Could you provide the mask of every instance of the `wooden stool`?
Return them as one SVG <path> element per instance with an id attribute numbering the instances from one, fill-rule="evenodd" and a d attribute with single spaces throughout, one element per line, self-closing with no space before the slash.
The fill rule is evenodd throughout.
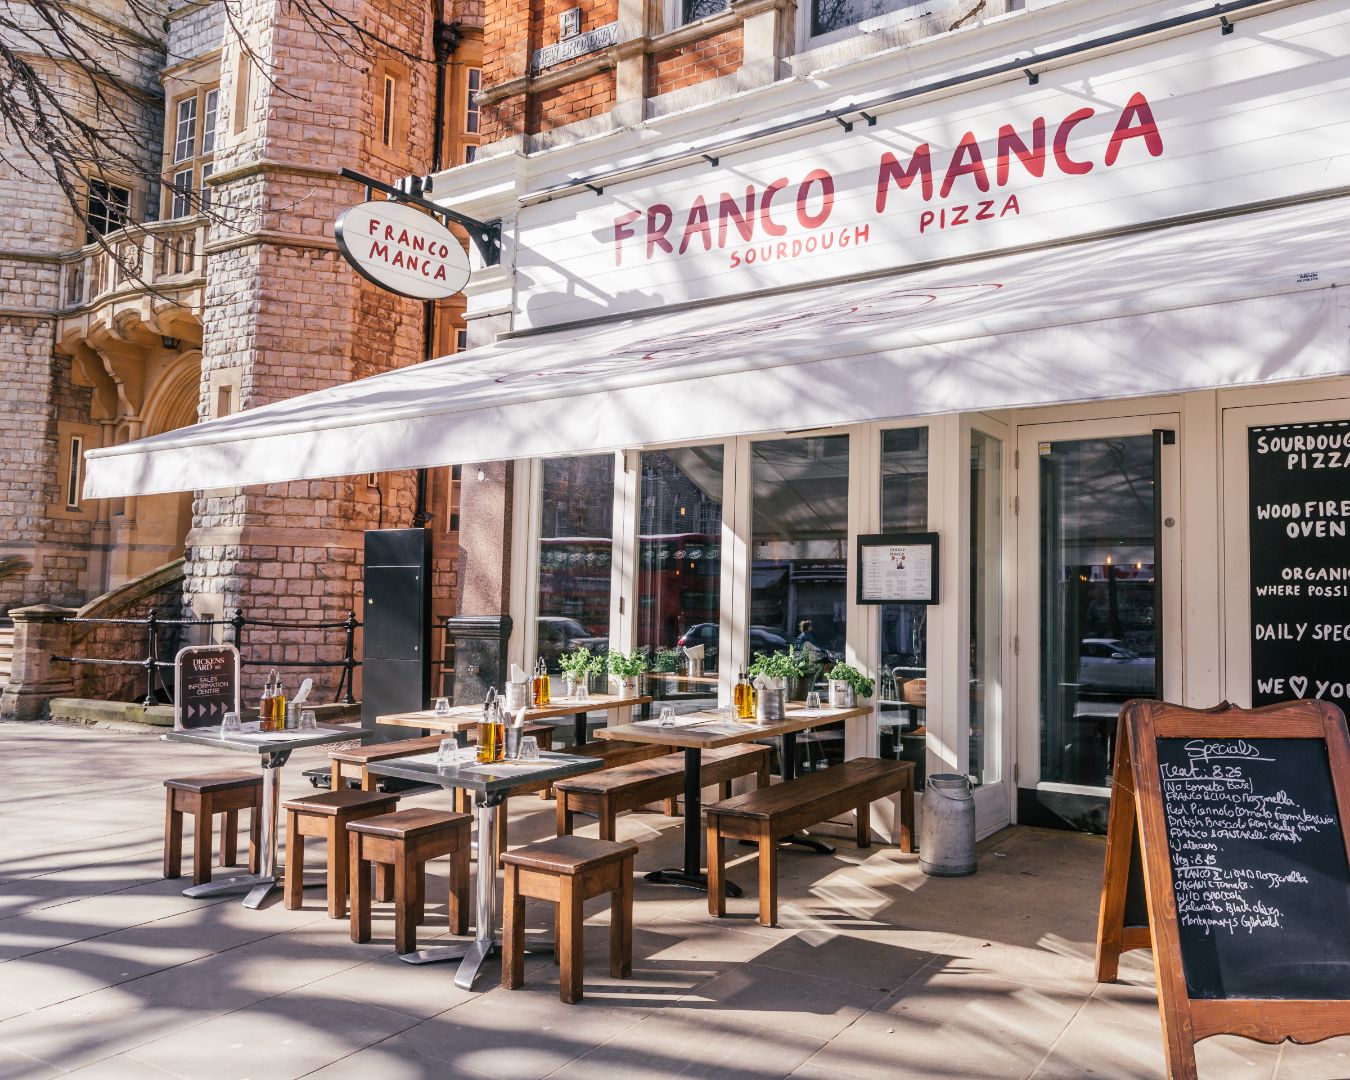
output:
<path id="1" fill-rule="evenodd" d="M 305 837 L 324 838 L 327 846 L 327 905 L 329 918 L 343 918 L 347 913 L 349 881 L 347 826 L 352 822 L 392 812 L 397 806 L 399 795 L 350 790 L 321 792 L 282 803 L 287 813 L 284 895 L 285 908 L 294 910 L 302 906 Z M 389 882 L 384 878 L 380 883 L 380 897 L 386 900 L 390 894 Z"/>
<path id="2" fill-rule="evenodd" d="M 572 836 L 562 836 L 502 854 L 501 859 L 505 872 L 502 986 L 517 990 L 523 983 L 525 898 L 530 897 L 556 902 L 555 959 L 560 965 L 560 998 L 565 1003 L 573 1004 L 583 997 L 583 901 L 607 892 L 611 894 L 610 973 L 618 979 L 631 975 L 632 953 L 633 861 L 639 847 L 633 842 L 615 842 Z"/>
<path id="3" fill-rule="evenodd" d="M 262 776 L 257 774 L 233 772 L 206 776 L 164 780 L 166 796 L 163 872 L 165 878 L 181 877 L 183 813 L 191 813 L 194 819 L 193 884 L 198 885 L 212 881 L 212 863 L 211 856 L 213 815 L 224 814 L 220 846 L 220 865 L 231 867 L 237 865 L 237 836 L 239 810 L 250 809 L 249 848 L 249 873 L 258 874 L 261 816 L 259 811 L 262 789 Z"/>
<path id="4" fill-rule="evenodd" d="M 412 953 L 416 947 L 416 927 L 425 920 L 425 872 L 427 860 L 447 855 L 452 856 L 449 897 L 449 925 L 452 933 L 463 935 L 468 931 L 471 815 L 416 807 L 355 821 L 348 824 L 350 877 L 350 920 L 352 941 L 360 943 L 371 940 L 371 863 L 393 868 L 395 915 L 395 951 L 400 954 Z"/>

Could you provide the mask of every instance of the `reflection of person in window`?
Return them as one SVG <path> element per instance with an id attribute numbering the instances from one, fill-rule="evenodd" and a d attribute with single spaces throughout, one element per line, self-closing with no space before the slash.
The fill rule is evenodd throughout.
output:
<path id="1" fill-rule="evenodd" d="M 815 639 L 815 635 L 811 630 L 811 620 L 804 618 L 796 626 L 798 633 L 793 644 L 800 649 L 810 648 L 817 652 L 826 652 L 821 647 L 821 643 Z"/>

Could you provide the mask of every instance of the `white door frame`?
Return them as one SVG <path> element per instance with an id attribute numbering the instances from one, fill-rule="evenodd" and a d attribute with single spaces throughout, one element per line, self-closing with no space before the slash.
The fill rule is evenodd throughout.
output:
<path id="1" fill-rule="evenodd" d="M 1151 435 L 1156 428 L 1176 431 L 1176 443 L 1162 447 L 1162 519 L 1169 521 L 1156 541 L 1162 553 L 1164 654 L 1161 658 L 1165 693 L 1170 700 L 1183 700 L 1183 569 L 1181 531 L 1181 453 L 1185 436 L 1178 411 L 1044 422 L 1016 427 L 1016 563 L 1011 588 L 1015 610 L 1015 717 L 1017 764 L 1013 774 L 1015 788 L 1036 788 L 1040 781 L 1040 641 L 1039 491 L 1038 446 L 1039 442 L 1070 441 L 1126 436 Z M 1106 795 L 1108 788 L 1083 787 L 1085 793 Z M 1081 790 L 1076 786 L 1065 786 L 1065 790 Z"/>

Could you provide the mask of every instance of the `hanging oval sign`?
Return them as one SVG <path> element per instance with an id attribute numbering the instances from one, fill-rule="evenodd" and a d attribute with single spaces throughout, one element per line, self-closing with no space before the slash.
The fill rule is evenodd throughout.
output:
<path id="1" fill-rule="evenodd" d="M 349 208 L 337 219 L 335 237 L 341 253 L 362 276 L 388 290 L 410 298 L 425 300 L 442 299 L 458 293 L 468 281 L 470 272 L 467 254 L 462 243 L 451 231 L 434 218 L 410 206 L 394 201 L 368 201 Z"/>

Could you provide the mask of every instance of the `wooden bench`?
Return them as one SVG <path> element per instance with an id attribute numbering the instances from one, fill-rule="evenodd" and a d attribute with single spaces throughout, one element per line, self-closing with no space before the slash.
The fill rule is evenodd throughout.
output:
<path id="1" fill-rule="evenodd" d="M 857 814 L 857 844 L 861 849 L 870 846 L 870 803 L 898 792 L 901 796 L 901 851 L 913 851 L 914 799 L 914 762 L 859 758 L 776 785 L 767 787 L 707 806 L 708 899 L 711 916 L 725 916 L 725 864 L 724 839 L 756 840 L 759 848 L 759 923 L 773 927 L 777 917 L 777 859 L 779 838 L 853 809 Z"/>
<path id="2" fill-rule="evenodd" d="M 343 788 L 349 779 L 358 779 L 360 790 L 367 791 L 375 790 L 379 779 L 368 771 L 370 763 L 437 751 L 442 740 L 451 736 L 444 734 L 330 750 L 330 789 L 335 791 Z M 546 724 L 526 725 L 524 733 L 535 736 L 541 750 L 551 749 L 554 728 Z M 477 733 L 469 731 L 469 742 L 475 741 Z"/>
<path id="3" fill-rule="evenodd" d="M 572 834 L 575 813 L 586 813 L 599 817 L 601 839 L 614 840 L 616 815 L 620 812 L 633 810 L 659 800 L 672 801 L 683 791 L 685 771 L 684 755 L 670 754 L 555 782 L 554 789 L 557 799 L 557 831 L 559 836 Z M 707 786 L 719 785 L 722 798 L 730 798 L 730 781 L 738 776 L 756 775 L 761 788 L 769 784 L 769 746 L 744 744 L 703 751 L 700 780 Z"/>
<path id="4" fill-rule="evenodd" d="M 667 755 L 671 752 L 672 747 L 631 742 L 594 741 L 568 748 L 566 752 L 578 756 L 598 758 L 605 762 L 601 770 L 609 770 Z M 541 786 L 540 797 L 546 799 L 553 798 L 553 784 Z M 669 817 L 675 814 L 675 799 L 670 797 L 667 801 L 666 812 Z"/>

